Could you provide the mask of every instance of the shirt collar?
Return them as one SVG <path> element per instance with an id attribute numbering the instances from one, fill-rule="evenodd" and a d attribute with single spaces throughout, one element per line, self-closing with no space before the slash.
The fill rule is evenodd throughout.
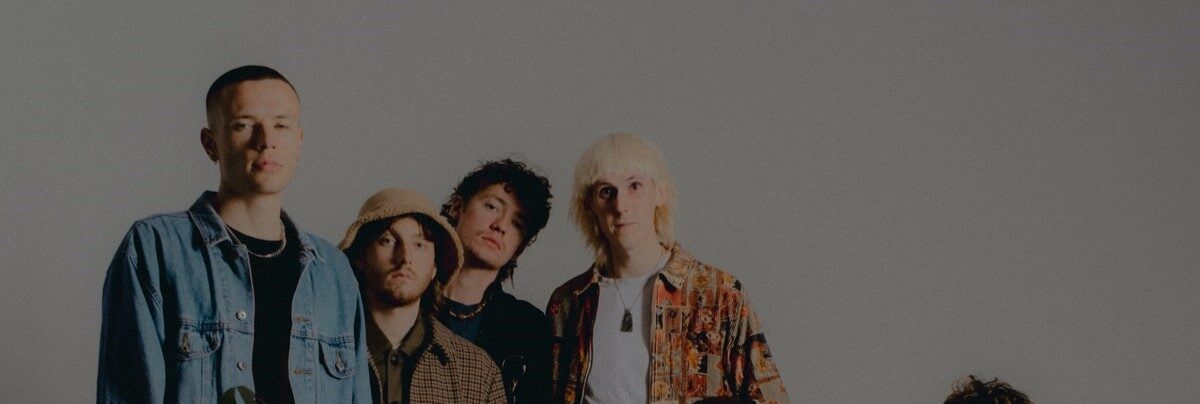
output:
<path id="1" fill-rule="evenodd" d="M 416 321 L 399 344 L 398 350 L 409 360 L 419 353 L 429 341 L 431 333 L 426 315 L 417 315 Z M 379 327 L 369 313 L 366 317 L 366 330 L 369 355 L 376 363 L 386 363 L 387 355 L 393 351 L 393 346 Z"/>
<path id="2" fill-rule="evenodd" d="M 677 243 L 674 243 L 669 250 L 670 257 L 664 268 L 657 275 L 664 280 L 668 287 L 672 289 L 676 288 L 684 282 L 688 272 L 694 262 L 694 258 Z M 590 274 L 590 280 L 574 292 L 575 295 L 579 295 L 594 285 L 598 285 L 601 281 L 603 277 L 600 266 L 594 263 L 589 270 Z"/>
<path id="3" fill-rule="evenodd" d="M 212 191 L 206 191 L 193 203 L 188 212 L 206 245 L 213 246 L 225 241 L 233 242 L 224 223 L 211 203 L 217 194 Z M 298 228 L 286 212 L 281 211 L 281 218 L 287 230 L 294 232 L 302 247 L 302 253 L 314 257 L 318 260 L 324 261 L 324 257 L 317 251 L 309 235 Z"/>
<path id="4" fill-rule="evenodd" d="M 659 272 L 660 276 L 667 284 L 671 289 L 676 288 L 684 283 L 690 270 L 694 267 L 695 258 L 677 243 L 672 246 L 670 252 L 671 256 L 663 270 Z"/>

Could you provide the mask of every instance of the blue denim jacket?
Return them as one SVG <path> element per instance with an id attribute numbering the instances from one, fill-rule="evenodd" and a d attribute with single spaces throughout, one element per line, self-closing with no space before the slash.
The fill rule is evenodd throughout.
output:
<path id="1" fill-rule="evenodd" d="M 104 287 L 96 402 L 129 403 L 195 402 L 200 403 L 253 402 L 254 385 L 252 363 L 255 316 L 248 253 L 243 245 L 233 243 L 210 202 L 216 193 L 206 192 L 185 212 L 154 215 L 136 222 L 126 235 L 110 265 Z M 363 308 L 356 280 L 343 253 L 322 239 L 297 230 L 302 249 L 300 261 L 303 270 L 292 303 L 292 325 L 289 361 L 289 379 L 297 403 L 371 403 Z M 282 219 L 295 229 L 286 213 Z"/>

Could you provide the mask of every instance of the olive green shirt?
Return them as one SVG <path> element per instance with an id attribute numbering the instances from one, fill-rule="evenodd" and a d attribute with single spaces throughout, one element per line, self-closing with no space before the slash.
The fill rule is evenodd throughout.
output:
<path id="1" fill-rule="evenodd" d="M 416 321 L 400 343 L 398 347 L 393 347 L 386 336 L 374 321 L 368 314 L 366 324 L 368 352 L 378 385 L 382 388 L 382 394 L 388 404 L 396 404 L 407 403 L 406 390 L 412 378 L 412 371 L 418 356 L 427 347 L 430 333 L 428 327 L 427 320 L 424 315 L 418 315 Z"/>

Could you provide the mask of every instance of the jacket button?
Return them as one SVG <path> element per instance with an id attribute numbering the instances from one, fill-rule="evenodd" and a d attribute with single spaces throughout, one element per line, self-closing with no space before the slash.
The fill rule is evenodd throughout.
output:
<path id="1" fill-rule="evenodd" d="M 345 370 L 345 366 L 344 362 L 340 362 L 340 361 L 335 364 L 335 366 L 336 370 L 340 371 L 344 371 Z"/>
<path id="2" fill-rule="evenodd" d="M 238 369 L 243 371 L 245 370 L 247 365 L 246 364 L 244 361 L 239 361 L 236 366 L 237 366 Z"/>
<path id="3" fill-rule="evenodd" d="M 390 356 L 390 362 L 394 365 L 398 365 L 400 362 L 400 358 L 401 360 L 399 353 L 393 352 Z"/>
<path id="4" fill-rule="evenodd" d="M 238 310 L 235 315 L 238 320 L 243 320 L 247 317 L 247 313 L 243 310 Z"/>

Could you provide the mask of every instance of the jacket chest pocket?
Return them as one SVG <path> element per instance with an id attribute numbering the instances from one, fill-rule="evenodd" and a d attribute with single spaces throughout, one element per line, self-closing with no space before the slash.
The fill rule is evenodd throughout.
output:
<path id="1" fill-rule="evenodd" d="M 216 387 L 215 377 L 217 364 L 215 353 L 220 349 L 224 341 L 224 331 L 217 329 L 206 329 L 201 324 L 185 321 L 176 334 L 169 348 L 170 354 L 175 360 L 167 372 L 174 372 L 174 377 L 168 377 L 168 381 L 175 381 L 167 386 L 166 395 L 168 401 L 185 402 L 201 402 L 216 399 L 210 396 Z"/>
<path id="2" fill-rule="evenodd" d="M 347 397 L 354 397 L 354 379 L 354 372 L 359 372 L 358 368 L 362 366 L 362 372 L 367 372 L 366 363 L 361 363 L 354 354 L 355 350 L 354 337 L 346 336 L 330 339 L 319 339 L 318 360 L 323 370 L 317 370 L 316 380 L 318 393 L 317 403 L 335 403 L 346 402 Z"/>
<path id="3" fill-rule="evenodd" d="M 175 347 L 175 355 L 178 360 L 183 361 L 191 361 L 209 356 L 221 347 L 223 333 L 219 330 L 200 331 L 195 327 L 185 326 L 179 331 Z"/>
<path id="4" fill-rule="evenodd" d="M 364 372 L 368 371 L 365 363 L 360 363 L 356 356 L 356 346 L 354 337 L 347 335 L 346 336 L 318 340 L 318 356 L 319 366 L 323 370 L 315 370 L 314 375 L 318 392 L 317 403 L 334 402 L 345 402 L 346 398 L 355 396 L 354 384 L 357 377 L 353 377 L 360 366 Z"/>
<path id="5" fill-rule="evenodd" d="M 349 337 L 345 337 L 333 340 L 336 342 L 320 341 L 320 360 L 327 374 L 335 379 L 345 379 L 353 375 L 357 366 L 355 355 L 355 346 L 353 338 Z"/>

